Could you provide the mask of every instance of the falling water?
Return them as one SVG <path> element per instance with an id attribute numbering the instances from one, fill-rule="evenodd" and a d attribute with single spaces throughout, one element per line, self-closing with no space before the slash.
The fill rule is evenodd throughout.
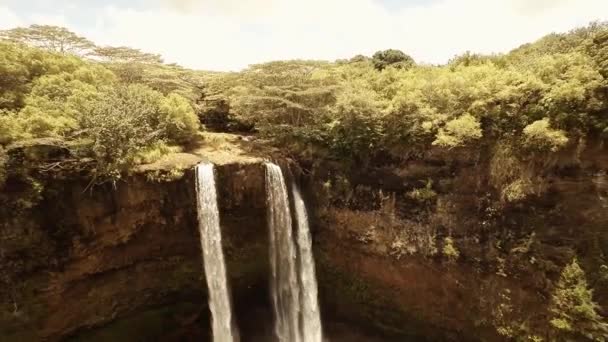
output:
<path id="1" fill-rule="evenodd" d="M 312 244 L 306 207 L 299 190 L 295 184 L 292 187 L 297 225 L 297 238 L 298 252 L 300 264 L 300 281 L 302 293 L 301 299 L 302 307 L 302 339 L 306 342 L 322 342 L 322 332 L 318 301 L 318 293 L 314 260 L 312 250 Z"/>
<path id="2" fill-rule="evenodd" d="M 213 342 L 230 342 L 235 341 L 232 326 L 231 308 L 226 277 L 226 271 L 222 249 L 220 225 L 214 174 L 214 168 L 212 164 L 201 164 L 196 167 L 197 210 L 201 244 L 203 255 L 204 268 L 207 281 L 209 298 L 209 305 L 212 317 Z"/>
<path id="3" fill-rule="evenodd" d="M 268 201 L 268 216 L 270 236 L 271 281 L 273 305 L 275 317 L 275 333 L 279 342 L 320 342 L 322 337 L 317 298 L 317 289 L 308 223 L 305 206 L 299 192 L 294 186 L 295 206 L 297 215 L 298 227 L 297 239 L 294 240 L 287 188 L 280 167 L 274 164 L 266 163 L 266 181 Z"/>
<path id="4" fill-rule="evenodd" d="M 266 167 L 266 182 L 268 201 L 268 215 L 270 239 L 271 286 L 273 305 L 275 317 L 275 333 L 279 342 L 300 342 L 301 338 L 299 330 L 299 286 L 296 267 L 296 252 L 292 232 L 292 222 L 289 209 L 289 203 L 287 190 L 281 170 L 277 165 L 268 163 Z"/>

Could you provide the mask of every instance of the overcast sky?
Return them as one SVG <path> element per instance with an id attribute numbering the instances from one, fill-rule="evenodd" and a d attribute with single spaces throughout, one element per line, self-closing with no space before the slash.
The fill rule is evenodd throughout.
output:
<path id="1" fill-rule="evenodd" d="M 370 55 L 379 49 L 396 48 L 408 53 L 418 62 L 443 63 L 455 55 L 468 50 L 475 52 L 504 52 L 553 32 L 563 32 L 596 20 L 608 20 L 608 0 L 0 0 L 0 29 L 36 24 L 50 24 L 64 26 L 102 45 L 125 45 L 160 54 L 169 62 L 174 62 L 187 67 L 211 70 L 238 70 L 254 63 L 282 59 L 315 59 L 334 60 L 360 54 Z"/>

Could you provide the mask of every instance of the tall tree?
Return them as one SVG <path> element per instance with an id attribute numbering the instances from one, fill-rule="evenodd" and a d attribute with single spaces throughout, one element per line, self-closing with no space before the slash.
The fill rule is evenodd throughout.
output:
<path id="1" fill-rule="evenodd" d="M 15 42 L 23 43 L 48 50 L 64 54 L 69 54 L 67 53 L 82 55 L 93 49 L 95 45 L 89 40 L 74 33 L 63 27 L 47 25 L 32 25 L 26 28 L 21 27 L 8 30 L 4 30 L 0 31 L 0 38 Z"/>
<path id="2" fill-rule="evenodd" d="M 372 56 L 372 61 L 376 69 L 382 70 L 388 66 L 407 67 L 413 66 L 415 63 L 414 59 L 400 50 L 388 49 L 389 50 L 378 51 Z"/>
<path id="3" fill-rule="evenodd" d="M 143 52 L 141 50 L 123 46 L 119 47 L 106 46 L 104 47 L 96 47 L 91 55 L 97 56 L 106 61 L 113 62 L 120 62 L 131 63 L 135 62 L 140 63 L 159 64 L 164 62 L 160 55 Z"/>
<path id="4" fill-rule="evenodd" d="M 592 299 L 593 292 L 588 286 L 585 274 L 575 258 L 570 264 L 563 269 L 559 280 L 554 291 L 549 309 L 553 316 L 550 322 L 553 327 L 561 334 L 574 339 L 579 338 L 585 338 L 596 341 L 604 341 L 608 336 L 608 327 L 597 311 L 599 307 Z"/>

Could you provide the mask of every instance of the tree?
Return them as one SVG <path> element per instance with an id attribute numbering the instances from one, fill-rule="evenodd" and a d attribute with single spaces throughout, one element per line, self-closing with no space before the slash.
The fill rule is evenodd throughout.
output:
<path id="1" fill-rule="evenodd" d="M 127 47 L 115 47 L 107 46 L 105 47 L 96 47 L 90 55 L 98 58 L 107 63 L 107 66 L 117 74 L 122 81 L 132 84 L 137 83 L 146 83 L 145 79 L 147 72 L 152 68 L 161 68 L 163 61 L 160 55 L 143 52 L 141 50 Z"/>
<path id="2" fill-rule="evenodd" d="M 598 341 L 602 341 L 608 337 L 608 326 L 597 312 L 599 306 L 592 299 L 593 292 L 588 287 L 585 273 L 575 258 L 571 264 L 567 265 L 562 271 L 560 278 L 553 293 L 549 309 L 553 316 L 550 322 L 553 327 L 557 330 L 558 334 L 576 338 L 585 337 L 590 340 Z"/>
<path id="3" fill-rule="evenodd" d="M 391 49 L 376 52 L 372 57 L 372 61 L 374 65 L 377 70 L 382 70 L 389 66 L 393 66 L 401 68 L 408 68 L 416 64 L 412 57 L 399 50 Z"/>
<path id="4" fill-rule="evenodd" d="M 348 59 L 348 63 L 353 63 L 366 62 L 371 60 L 371 58 L 367 56 L 361 54 L 357 54 L 359 55 L 356 55 L 349 60 Z"/>
<path id="5" fill-rule="evenodd" d="M 26 44 L 62 54 L 73 54 L 82 55 L 94 48 L 94 44 L 89 40 L 74 33 L 65 28 L 56 26 L 44 25 L 32 25 L 26 28 L 17 28 L 0 31 L 0 38 L 7 40 Z"/>
<path id="6" fill-rule="evenodd" d="M 143 52 L 141 50 L 123 46 L 119 47 L 106 46 L 104 47 L 96 47 L 93 51 L 91 55 L 100 57 L 103 60 L 109 62 L 132 63 L 139 63 L 160 64 L 164 62 L 161 55 Z"/>
<path id="7" fill-rule="evenodd" d="M 332 121 L 326 125 L 331 138 L 330 147 L 341 157 L 358 157 L 359 161 L 365 162 L 381 148 L 380 144 L 384 133 L 382 122 L 384 112 L 387 105 L 375 91 L 366 88 L 364 84 L 352 82 L 339 91 L 337 97 L 336 102 L 332 107 Z"/>

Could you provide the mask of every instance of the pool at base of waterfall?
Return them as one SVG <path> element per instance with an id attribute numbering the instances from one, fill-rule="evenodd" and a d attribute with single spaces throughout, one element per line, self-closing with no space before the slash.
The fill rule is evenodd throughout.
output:
<path id="1" fill-rule="evenodd" d="M 185 303 L 153 309 L 120 319 L 106 326 L 84 331 L 67 340 L 72 342 L 77 341 L 97 342 L 108 341 L 119 342 L 126 341 L 201 342 L 212 341 L 212 334 L 208 314 L 205 307 Z M 241 342 L 274 342 L 272 311 L 271 306 L 263 303 L 258 304 L 249 302 L 247 307 L 237 308 L 238 323 L 240 331 Z M 366 342 L 405 341 L 401 339 L 394 339 L 371 331 L 367 331 L 355 324 L 325 318 L 323 322 L 324 332 L 324 340 L 332 342 Z"/>

